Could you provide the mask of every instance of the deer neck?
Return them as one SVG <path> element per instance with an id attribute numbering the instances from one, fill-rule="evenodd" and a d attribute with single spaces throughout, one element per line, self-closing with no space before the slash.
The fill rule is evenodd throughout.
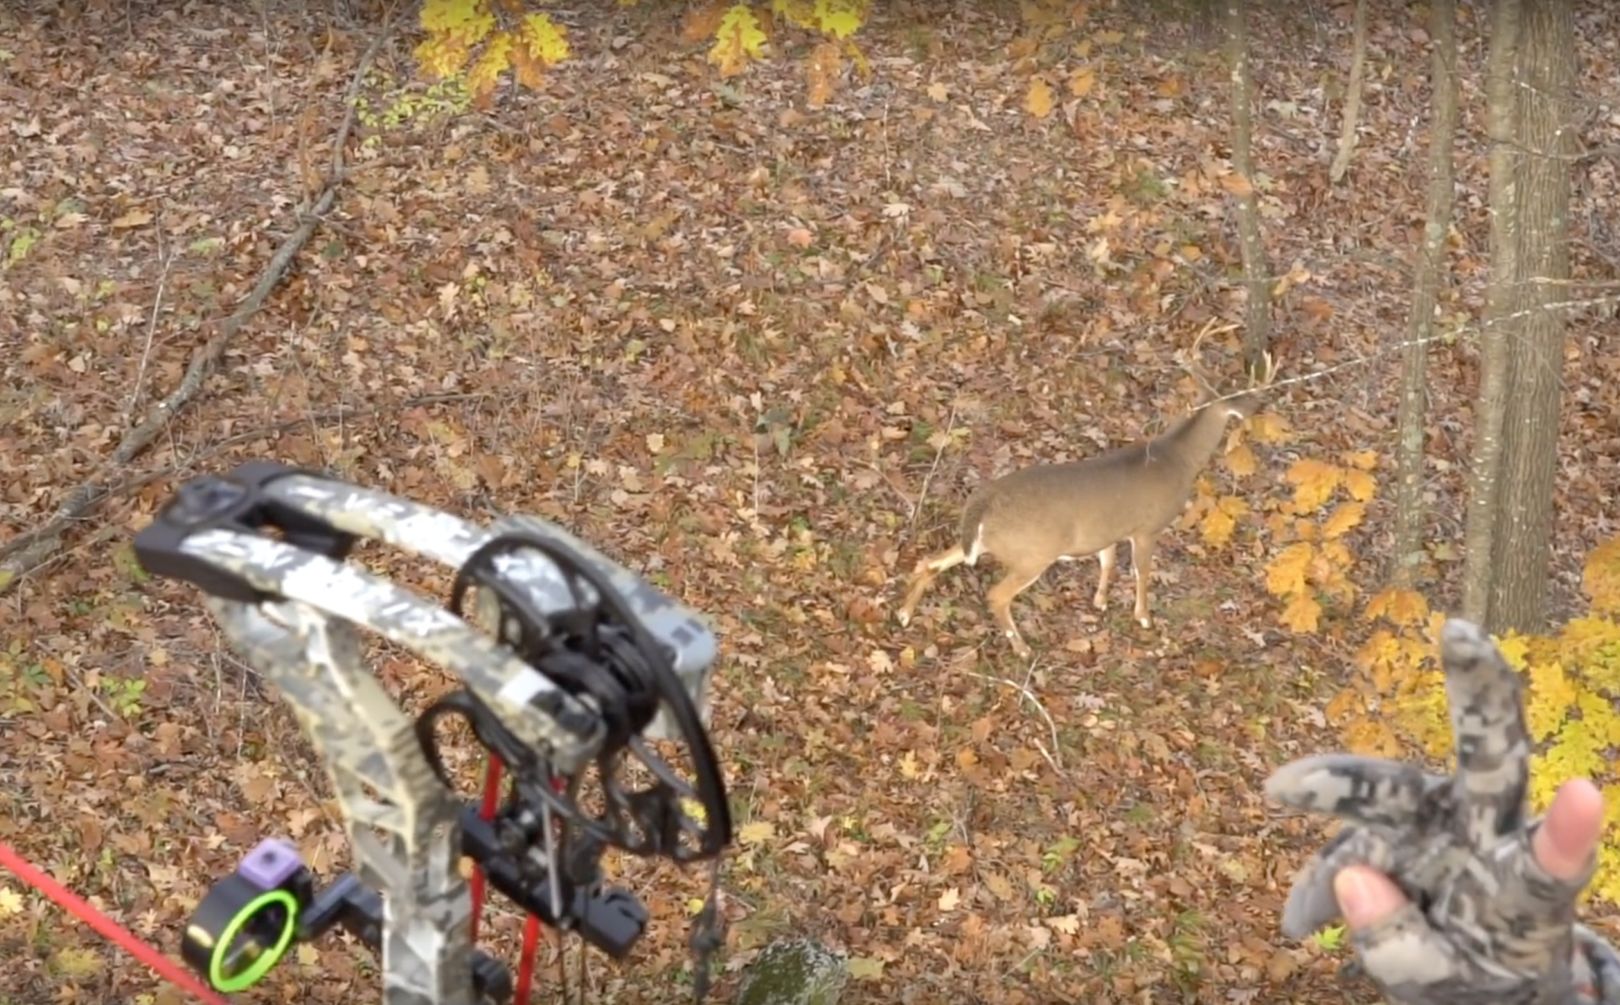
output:
<path id="1" fill-rule="evenodd" d="M 1220 404 L 1209 404 L 1199 409 L 1181 420 L 1152 442 L 1149 453 L 1164 458 L 1188 478 L 1194 477 L 1223 442 L 1229 411 Z"/>

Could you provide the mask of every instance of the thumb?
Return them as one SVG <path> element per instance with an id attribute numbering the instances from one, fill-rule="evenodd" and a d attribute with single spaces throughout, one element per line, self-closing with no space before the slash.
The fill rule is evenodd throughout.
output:
<path id="1" fill-rule="evenodd" d="M 1584 779 L 1577 779 L 1566 783 L 1560 788 L 1532 840 L 1535 859 L 1542 868 L 1556 879 L 1567 882 L 1578 881 L 1592 863 L 1592 854 L 1602 830 L 1604 813 L 1602 793 L 1591 782 Z"/>
<path id="2" fill-rule="evenodd" d="M 1334 891 L 1344 918 L 1352 931 L 1361 931 L 1377 925 L 1390 917 L 1407 903 L 1406 898 L 1390 879 L 1382 873 L 1364 866 L 1350 865 L 1339 871 L 1334 880 Z"/>

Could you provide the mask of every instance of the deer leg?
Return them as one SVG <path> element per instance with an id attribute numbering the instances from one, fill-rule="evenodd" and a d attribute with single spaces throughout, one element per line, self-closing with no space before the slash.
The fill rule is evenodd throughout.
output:
<path id="1" fill-rule="evenodd" d="M 1032 652 L 1018 631 L 1011 614 L 1010 604 L 1017 595 L 1039 578 L 1044 568 L 1031 573 L 1027 570 L 1013 568 L 991 588 L 987 596 L 987 602 L 993 617 L 1019 657 L 1028 658 Z"/>
<path id="2" fill-rule="evenodd" d="M 1094 598 L 1094 605 L 1099 611 L 1107 609 L 1107 594 L 1111 576 L 1115 567 L 1116 555 L 1116 545 L 1111 545 L 1096 553 L 1100 566 L 1100 574 L 1099 583 Z"/>
<path id="3" fill-rule="evenodd" d="M 1136 585 L 1136 598 L 1134 615 L 1141 626 L 1147 628 L 1152 626 L 1152 619 L 1148 609 L 1149 586 L 1155 543 L 1154 537 L 1145 535 L 1132 538 L 1132 562 Z"/>
<path id="4" fill-rule="evenodd" d="M 918 602 L 925 591 L 940 573 L 958 565 L 965 561 L 965 553 L 961 547 L 957 546 L 945 552 L 919 561 L 914 570 L 907 594 L 901 606 L 896 613 L 896 618 L 902 627 L 907 626 Z"/>

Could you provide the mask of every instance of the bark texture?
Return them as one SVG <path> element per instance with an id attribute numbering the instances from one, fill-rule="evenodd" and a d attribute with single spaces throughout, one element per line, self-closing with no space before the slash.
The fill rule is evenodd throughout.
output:
<path id="1" fill-rule="evenodd" d="M 1262 364 L 1262 356 L 1270 342 L 1270 275 L 1261 231 L 1252 155 L 1252 102 L 1253 86 L 1248 49 L 1246 0 L 1226 0 L 1224 11 L 1230 72 L 1232 124 L 1232 166 L 1239 179 L 1235 189 L 1239 207 L 1238 226 L 1247 296 L 1245 310 L 1245 355 L 1251 371 Z"/>
<path id="2" fill-rule="evenodd" d="M 1436 302 L 1446 274 L 1445 261 L 1446 239 L 1452 215 L 1454 179 L 1453 147 L 1458 115 L 1456 66 L 1455 9 L 1453 0 L 1431 0 L 1430 13 L 1432 45 L 1431 92 L 1432 114 L 1424 238 L 1414 262 L 1414 291 L 1403 353 L 1402 386 L 1398 423 L 1395 556 L 1392 578 L 1397 585 L 1413 587 L 1424 556 L 1424 509 L 1423 496 L 1427 363 Z"/>
<path id="3" fill-rule="evenodd" d="M 1519 177 L 1517 203 L 1517 324 L 1506 348 L 1508 392 L 1505 403 L 1493 547 L 1489 628 L 1533 632 L 1544 628 L 1552 529 L 1565 325 L 1556 303 L 1566 298 L 1569 264 L 1570 167 L 1577 152 L 1573 87 L 1576 74 L 1574 24 L 1570 0 L 1525 0 L 1519 63 Z"/>
<path id="4" fill-rule="evenodd" d="M 1339 146 L 1329 171 L 1330 181 L 1336 184 L 1342 179 L 1348 169 L 1354 150 L 1364 82 L 1366 43 L 1367 0 L 1357 0 L 1353 16 L 1351 64 L 1347 84 Z"/>
<path id="5" fill-rule="evenodd" d="M 1480 376 L 1476 403 L 1464 548 L 1463 617 L 1494 630 L 1489 618 L 1494 530 L 1498 512 L 1497 492 L 1507 381 L 1507 343 L 1513 336 L 1518 271 L 1515 231 L 1517 221 L 1516 136 L 1517 129 L 1516 60 L 1522 17 L 1521 0 L 1492 0 L 1486 91 L 1488 140 L 1490 144 L 1489 214 L 1490 220 L 1491 280 L 1486 293 L 1485 317 L 1480 332 Z"/>

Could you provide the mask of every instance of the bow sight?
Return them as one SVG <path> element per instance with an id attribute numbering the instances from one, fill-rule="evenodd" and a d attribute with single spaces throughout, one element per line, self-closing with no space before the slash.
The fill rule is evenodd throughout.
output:
<path id="1" fill-rule="evenodd" d="M 267 839 L 205 896 L 188 924 L 181 955 L 219 991 L 241 991 L 262 979 L 291 946 L 340 925 L 381 953 L 385 1005 L 487 1005 L 509 1001 L 514 986 L 505 965 L 474 948 L 480 879 L 534 917 L 621 958 L 641 936 L 648 913 L 629 892 L 604 886 L 598 863 L 607 848 L 683 862 L 716 858 L 731 839 L 725 787 L 702 721 L 716 641 L 694 612 L 560 528 L 539 518 L 507 516 L 486 529 L 417 503 L 279 464 L 252 461 L 227 474 L 188 481 L 135 541 L 136 555 L 149 572 L 195 584 L 231 643 L 290 703 L 321 757 L 342 807 L 357 870 L 322 890 L 290 844 Z M 455 672 L 463 686 L 410 720 L 364 667 L 361 628 Z M 360 538 L 376 538 L 457 570 L 446 608 L 344 561 Z M 458 797 L 442 761 L 435 726 L 451 714 L 463 718 L 494 760 L 483 805 Z M 691 769 L 685 775 L 655 751 L 651 740 L 676 741 Z M 471 894 L 457 866 L 464 855 L 478 866 Z M 500 770 L 511 778 L 505 797 L 497 797 Z M 474 625 L 460 615 L 471 591 Z M 712 885 L 706 924 L 715 917 Z"/>

